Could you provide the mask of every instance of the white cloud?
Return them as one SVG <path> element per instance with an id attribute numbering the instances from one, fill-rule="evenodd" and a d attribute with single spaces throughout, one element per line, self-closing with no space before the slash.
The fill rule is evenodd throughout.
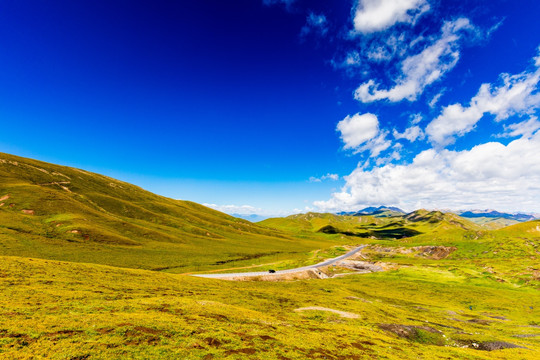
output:
<path id="1" fill-rule="evenodd" d="M 400 160 L 401 158 L 401 154 L 400 152 L 403 147 L 400 143 L 396 143 L 392 148 L 393 150 L 388 156 L 384 157 L 377 157 L 375 163 L 378 167 L 379 166 L 383 164 L 386 164 L 394 160 Z"/>
<path id="2" fill-rule="evenodd" d="M 412 125 L 416 125 L 420 123 L 423 119 L 423 118 L 422 114 L 418 113 L 416 114 L 411 115 L 410 120 Z"/>
<path id="3" fill-rule="evenodd" d="M 430 108 L 434 108 L 439 101 L 442 96 L 443 96 L 445 91 L 443 90 L 438 93 L 430 100 L 428 104 Z"/>
<path id="4" fill-rule="evenodd" d="M 378 136 L 374 138 L 369 141 L 364 145 L 356 149 L 357 154 L 358 153 L 366 151 L 370 151 L 370 156 L 375 157 L 379 156 L 382 152 L 388 149 L 392 144 L 392 142 L 386 138 L 389 133 L 386 129 L 379 132 Z"/>
<path id="5" fill-rule="evenodd" d="M 310 11 L 306 19 L 306 24 L 302 28 L 300 32 L 300 37 L 304 37 L 311 33 L 315 33 L 321 36 L 325 36 L 328 32 L 328 22 L 326 16 L 323 14 L 318 15 Z"/>
<path id="6" fill-rule="evenodd" d="M 351 52 L 347 54 L 346 58 L 343 63 L 344 66 L 359 66 L 361 63 L 361 61 L 359 53 L 356 51 L 351 51 Z"/>
<path id="7" fill-rule="evenodd" d="M 444 108 L 442 114 L 431 122 L 426 128 L 426 132 L 431 142 L 444 146 L 452 143 L 456 140 L 451 135 L 462 135 L 472 130 L 483 115 L 482 111 L 476 107 L 463 108 L 460 104 L 453 104 Z"/>
<path id="8" fill-rule="evenodd" d="M 337 174 L 333 174 L 327 173 L 327 174 L 320 177 L 310 177 L 309 180 L 311 182 L 321 182 L 326 180 L 330 180 L 335 181 L 339 180 L 339 175 Z"/>
<path id="9" fill-rule="evenodd" d="M 331 60 L 332 66 L 336 69 L 344 69 L 348 75 L 352 77 L 358 75 L 358 73 L 367 73 L 368 63 L 363 59 L 361 54 L 356 50 L 351 50 L 346 53 L 342 58 L 336 58 Z"/>
<path id="10" fill-rule="evenodd" d="M 372 63 L 386 63 L 397 57 L 401 58 L 405 56 L 408 51 L 414 46 L 415 40 L 411 42 L 407 34 L 400 32 L 385 34 L 385 37 L 376 37 L 372 39 L 360 39 L 357 49 L 349 49 L 343 54 L 338 56 L 332 60 L 332 65 L 337 69 L 346 69 L 352 75 L 357 75 L 361 72 L 364 77 L 370 73 Z M 360 66 L 362 71 L 357 71 Z"/>
<path id="11" fill-rule="evenodd" d="M 379 122 L 377 116 L 371 113 L 361 114 L 358 113 L 352 116 L 348 116 L 337 124 L 336 130 L 340 132 L 340 136 L 345 145 L 344 144 L 344 149 L 353 149 L 355 153 L 359 153 L 369 151 L 371 156 L 376 157 L 383 151 L 387 149 L 391 146 L 391 141 L 387 140 L 388 131 L 383 130 L 379 130 Z"/>
<path id="12" fill-rule="evenodd" d="M 498 137 L 515 137 L 520 136 L 529 138 L 538 130 L 540 129 L 540 123 L 536 116 L 532 116 L 529 120 L 504 126 L 505 132 Z"/>
<path id="13" fill-rule="evenodd" d="M 482 84 L 477 94 L 472 98 L 468 107 L 464 107 L 460 104 L 453 104 L 443 108 L 442 113 L 427 126 L 426 132 L 431 142 L 443 146 L 453 143 L 456 135 L 460 136 L 473 130 L 477 122 L 487 113 L 494 115 L 496 121 L 504 120 L 514 115 L 531 115 L 540 105 L 540 94 L 538 90 L 540 79 L 540 56 L 534 59 L 536 68 L 533 72 L 526 71 L 516 75 L 501 74 L 501 85 L 494 87 L 490 84 Z"/>
<path id="14" fill-rule="evenodd" d="M 424 139 L 424 133 L 421 129 L 420 127 L 415 125 L 408 128 L 402 133 L 400 133 L 396 130 L 394 129 L 393 131 L 393 135 L 395 139 L 405 139 L 411 142 Z"/>
<path id="15" fill-rule="evenodd" d="M 367 52 L 366 53 L 367 58 L 372 61 L 376 62 L 380 62 L 387 61 L 391 59 L 393 55 L 387 48 L 387 47 L 381 45 L 377 45 L 374 47 L 369 48 Z"/>
<path id="16" fill-rule="evenodd" d="M 440 79 L 443 75 L 455 66 L 460 56 L 459 48 L 462 35 L 467 32 L 477 33 L 476 29 L 467 18 L 460 18 L 454 21 L 445 22 L 442 28 L 440 37 L 418 54 L 408 57 L 401 62 L 401 74 L 393 87 L 387 90 L 380 90 L 379 85 L 372 80 L 362 84 L 355 92 L 355 98 L 365 103 L 381 100 L 388 100 L 392 102 L 396 102 L 405 99 L 413 101 L 422 93 L 425 87 Z"/>
<path id="17" fill-rule="evenodd" d="M 322 211 L 355 210 L 362 206 L 383 204 L 394 205 L 410 210 L 421 208 L 449 208 L 453 209 L 482 208 L 495 208 L 505 211 L 537 211 L 540 200 L 540 162 L 537 157 L 540 152 L 540 131 L 530 138 L 522 137 L 506 145 L 496 142 L 481 144 L 469 150 L 457 151 L 428 149 L 418 154 L 411 163 L 403 165 L 388 164 L 368 170 L 360 166 L 348 176 L 345 176 L 346 184 L 339 192 L 333 194 L 331 200 L 313 203 Z"/>
<path id="18" fill-rule="evenodd" d="M 367 59 L 373 62 L 384 62 L 390 60 L 396 56 L 403 57 L 411 45 L 406 36 L 405 33 L 400 33 L 396 34 L 389 34 L 384 37 L 378 38 L 373 41 L 365 51 L 365 55 Z"/>
<path id="19" fill-rule="evenodd" d="M 354 28 L 357 32 L 364 33 L 371 33 L 387 29 L 398 23 L 408 23 L 413 24 L 419 16 L 430 9 L 429 3 L 425 0 L 358 0 L 356 7 L 354 18 Z"/>
<path id="20" fill-rule="evenodd" d="M 379 132 L 379 122 L 377 116 L 371 113 L 361 114 L 358 113 L 352 116 L 348 116 L 337 124 L 336 130 L 341 133 L 341 138 L 345 145 L 343 149 L 355 149 L 364 143 L 376 137 Z"/>

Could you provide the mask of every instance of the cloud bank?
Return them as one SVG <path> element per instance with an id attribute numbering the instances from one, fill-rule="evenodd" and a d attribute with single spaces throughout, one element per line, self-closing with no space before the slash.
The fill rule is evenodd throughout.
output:
<path id="1" fill-rule="evenodd" d="M 348 116 L 338 123 L 336 129 L 340 134 L 341 140 L 343 141 L 345 150 L 350 149 L 357 153 L 368 151 L 370 152 L 370 156 L 377 156 L 383 151 L 389 148 L 392 143 L 386 139 L 389 131 L 379 129 L 379 122 L 377 116 L 371 113 L 361 114 L 357 113 L 356 115 Z"/>
<path id="2" fill-rule="evenodd" d="M 496 208 L 508 211 L 538 211 L 537 201 L 540 197 L 540 162 L 537 157 L 540 152 L 540 131 L 530 137 L 525 137 L 512 141 L 506 146 L 498 142 L 491 142 L 475 146 L 471 150 L 455 151 L 443 150 L 439 152 L 433 149 L 425 150 L 418 154 L 410 164 L 402 165 L 389 164 L 369 170 L 359 167 L 348 176 L 345 176 L 346 184 L 340 191 L 333 194 L 329 201 L 319 201 L 314 203 L 321 211 L 356 210 L 361 206 L 385 204 L 398 206 L 408 210 L 420 208 Z"/>

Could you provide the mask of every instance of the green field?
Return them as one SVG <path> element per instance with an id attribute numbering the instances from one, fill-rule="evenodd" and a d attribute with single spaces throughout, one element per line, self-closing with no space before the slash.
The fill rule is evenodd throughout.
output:
<path id="1" fill-rule="evenodd" d="M 0 359 L 464 359 L 540 359 L 540 221 L 531 221 L 494 230 L 451 214 L 422 210 L 401 216 L 379 217 L 308 213 L 252 224 L 193 203 L 157 196 L 132 185 L 81 170 L 0 154 L 0 239 Z M 310 280 L 269 282 L 257 281 L 237 282 L 190 277 L 185 272 L 232 271 L 290 268 L 314 263 L 343 254 L 348 246 L 369 244 L 361 254 L 367 262 L 386 265 L 387 271 Z"/>

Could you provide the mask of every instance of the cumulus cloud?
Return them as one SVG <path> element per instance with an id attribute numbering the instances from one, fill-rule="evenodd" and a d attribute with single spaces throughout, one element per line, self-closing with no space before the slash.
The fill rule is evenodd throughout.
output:
<path id="1" fill-rule="evenodd" d="M 318 15 L 310 11 L 306 19 L 306 24 L 302 28 L 300 32 L 300 37 L 304 37 L 311 33 L 314 33 L 324 37 L 328 32 L 328 21 L 325 15 L 323 14 Z"/>
<path id="2" fill-rule="evenodd" d="M 309 180 L 311 182 L 321 182 L 326 180 L 330 180 L 335 181 L 339 180 L 339 175 L 337 174 L 333 174 L 327 173 L 327 174 L 320 177 L 310 177 Z"/>
<path id="3" fill-rule="evenodd" d="M 375 157 L 379 156 L 382 152 L 386 150 L 392 145 L 391 141 L 387 139 L 387 135 L 390 133 L 386 130 L 381 130 L 378 135 L 378 136 L 374 138 L 369 141 L 364 145 L 356 149 L 357 154 L 358 153 L 366 151 L 370 151 L 370 156 Z"/>
<path id="4" fill-rule="evenodd" d="M 361 114 L 358 113 L 352 116 L 348 116 L 338 123 L 336 128 L 341 134 L 341 138 L 345 145 L 343 149 L 353 149 L 357 148 L 362 144 L 374 138 L 379 133 L 379 122 L 377 116 L 371 113 Z"/>
<path id="5" fill-rule="evenodd" d="M 424 133 L 420 127 L 415 125 L 408 128 L 402 133 L 400 133 L 396 130 L 394 128 L 393 133 L 394 138 L 398 140 L 401 139 L 405 139 L 411 142 L 424 139 Z"/>
<path id="6" fill-rule="evenodd" d="M 411 163 L 402 165 L 389 164 L 368 170 L 360 166 L 348 176 L 344 177 L 346 184 L 339 192 L 333 194 L 331 200 L 313 203 L 322 211 L 355 210 L 363 206 L 384 204 L 397 206 L 410 210 L 421 208 L 449 208 L 456 209 L 479 208 L 495 208 L 507 211 L 535 211 L 540 201 L 540 163 L 537 158 L 540 151 L 540 132 L 536 132 L 531 138 L 522 137 L 511 142 L 506 146 L 498 142 L 491 142 L 478 145 L 469 150 L 457 151 L 428 149 L 418 154 Z"/>
<path id="7" fill-rule="evenodd" d="M 446 73 L 456 65 L 460 55 L 460 41 L 465 33 L 476 33 L 477 31 L 467 18 L 460 18 L 456 20 L 443 23 L 440 37 L 418 54 L 410 56 L 404 59 L 401 64 L 401 74 L 398 78 L 395 85 L 389 89 L 379 89 L 379 85 L 372 79 L 365 83 L 359 86 L 355 93 L 355 98 L 360 101 L 366 103 L 381 100 L 387 100 L 392 102 L 396 102 L 406 99 L 413 102 L 423 91 L 425 87 L 440 79 Z"/>
<path id="8" fill-rule="evenodd" d="M 536 116 L 532 116 L 529 120 L 504 126 L 505 132 L 499 135 L 499 137 L 519 137 L 517 136 L 526 137 L 531 137 L 536 131 L 540 129 L 540 123 Z"/>
<path id="9" fill-rule="evenodd" d="M 418 17 L 430 9 L 429 3 L 425 0 L 358 0 L 356 7 L 354 18 L 354 30 L 360 33 L 371 33 L 387 29 L 398 23 L 415 23 Z"/>
<path id="10" fill-rule="evenodd" d="M 352 116 L 348 116 L 337 124 L 336 130 L 340 133 L 340 137 L 344 144 L 344 149 L 351 149 L 358 153 L 370 150 L 371 156 L 377 156 L 383 151 L 390 147 L 391 142 L 385 138 L 388 134 L 388 131 L 380 130 L 377 116 L 371 113 L 361 114 L 358 113 Z"/>
<path id="11" fill-rule="evenodd" d="M 461 136 L 473 130 L 477 122 L 487 113 L 495 116 L 495 121 L 502 121 L 514 115 L 521 115 L 532 114 L 540 105 L 540 94 L 538 90 L 540 79 L 540 55 L 534 59 L 535 71 L 526 71 L 516 75 L 502 74 L 500 78 L 500 85 L 495 87 L 490 84 L 482 84 L 477 94 L 471 99 L 469 106 L 465 107 L 460 104 L 453 104 L 443 108 L 442 113 L 427 126 L 426 132 L 431 142 L 440 146 L 444 146 L 454 143 L 456 135 Z"/>

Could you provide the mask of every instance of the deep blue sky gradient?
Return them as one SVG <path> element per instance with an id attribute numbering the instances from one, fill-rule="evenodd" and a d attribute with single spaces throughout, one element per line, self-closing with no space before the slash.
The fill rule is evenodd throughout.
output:
<path id="1" fill-rule="evenodd" d="M 365 158 L 343 151 L 335 125 L 346 116 L 358 112 L 374 112 L 385 126 L 402 131 L 407 127 L 409 115 L 419 112 L 435 117 L 440 109 L 431 110 L 426 104 L 442 87 L 447 89 L 439 103 L 444 105 L 466 101 L 476 94 L 481 83 L 494 81 L 501 72 L 519 73 L 525 69 L 540 43 L 540 3 L 534 0 L 510 1 L 439 1 L 432 6 L 439 16 L 426 18 L 414 31 L 436 34 L 443 20 L 466 14 L 477 27 L 488 28 L 502 21 L 500 26 L 484 43 L 464 47 L 458 64 L 446 78 L 445 83 L 428 88 L 418 102 L 362 104 L 353 99 L 353 91 L 367 76 L 334 68 L 331 63 L 356 42 L 345 35 L 351 28 L 352 1 L 299 1 L 287 10 L 283 5 L 265 6 L 261 0 L 145 1 L 24 1 L 5 0 L 0 3 L 0 151 L 88 169 L 129 181 L 166 196 L 219 204 L 247 204 L 275 211 L 302 208 L 315 200 L 325 199 L 343 181 L 310 183 L 308 178 L 331 173 L 347 176 Z M 325 37 L 299 35 L 309 11 L 325 14 L 329 21 L 329 34 Z M 472 135 L 457 141 L 454 149 L 464 149 L 486 139 L 480 129 Z M 428 144 L 407 144 L 404 162 Z"/>

